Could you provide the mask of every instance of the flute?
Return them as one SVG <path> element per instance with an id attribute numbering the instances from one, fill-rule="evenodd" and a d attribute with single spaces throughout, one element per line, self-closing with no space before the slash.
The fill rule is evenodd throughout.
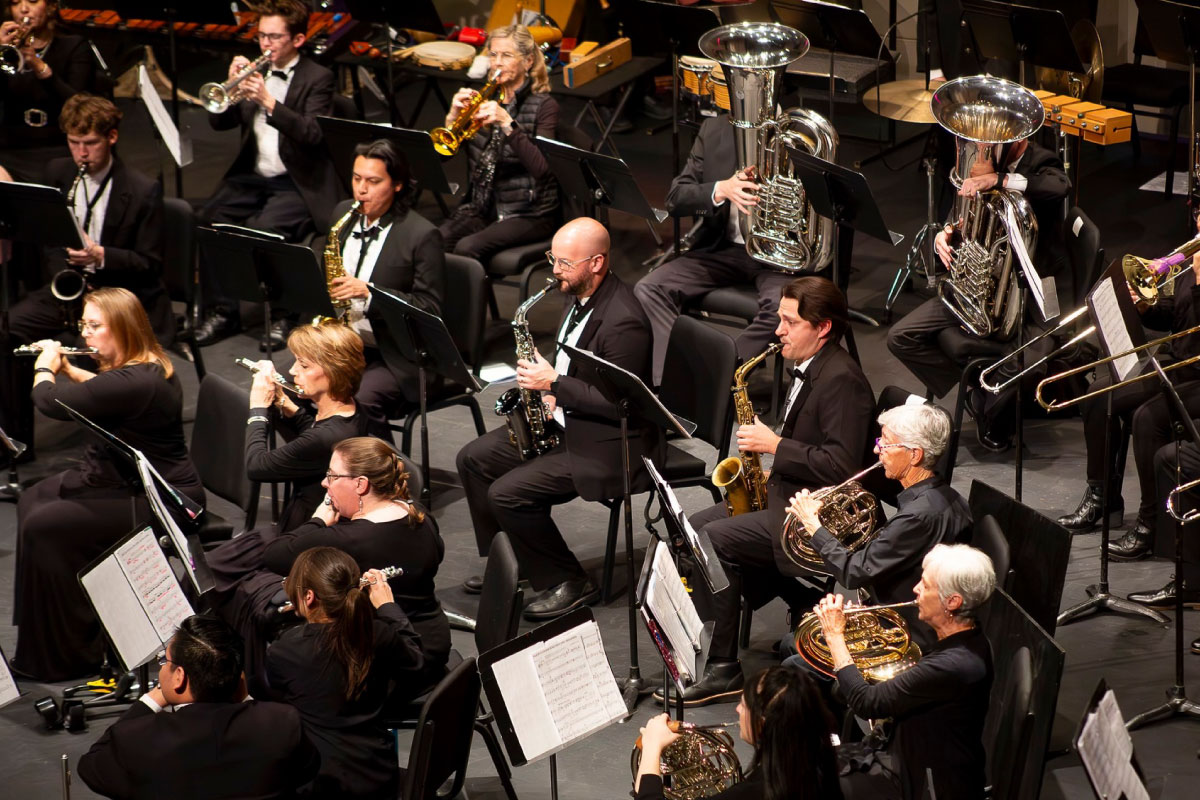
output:
<path id="1" fill-rule="evenodd" d="M 95 355 L 99 352 L 96 348 L 88 347 L 62 347 L 59 352 L 65 356 L 74 356 Z M 13 353 L 16 356 L 37 356 L 41 354 L 44 348 L 36 344 L 26 344 L 14 348 Z"/>
<path id="2" fill-rule="evenodd" d="M 272 377 L 272 381 L 285 390 L 300 396 L 305 394 L 304 390 L 298 386 L 288 381 L 281 375 L 275 373 Z M 254 362 L 245 358 L 238 358 L 234 360 L 236 364 L 245 368 L 255 375 L 260 371 L 260 367 Z"/>
<path id="3" fill-rule="evenodd" d="M 402 576 L 404 572 L 403 568 L 398 566 L 388 566 L 380 569 L 386 579 Z M 276 607 L 277 613 L 283 614 L 295 611 L 292 601 L 288 601 Z M 360 578 L 359 585 L 360 589 L 370 585 L 371 583 L 370 579 L 364 576 Z"/>

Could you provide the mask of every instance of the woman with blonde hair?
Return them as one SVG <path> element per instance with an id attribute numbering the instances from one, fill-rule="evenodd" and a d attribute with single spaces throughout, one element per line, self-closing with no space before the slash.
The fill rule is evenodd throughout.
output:
<path id="1" fill-rule="evenodd" d="M 150 521 L 150 511 L 144 496 L 129 489 L 127 466 L 99 444 L 90 444 L 78 466 L 43 480 L 24 493 L 19 503 L 14 621 L 18 628 L 18 646 L 11 665 L 24 674 L 50 682 L 86 676 L 100 666 L 104 650 L 100 626 L 77 582 L 77 573 L 136 526 Z M 71 420 L 58 401 L 82 414 L 143 453 L 166 482 L 199 505 L 204 503 L 204 490 L 188 455 L 182 424 L 182 387 L 169 359 L 156 340 L 140 301 L 126 289 L 109 287 L 86 294 L 80 324 L 84 344 L 95 349 L 95 373 L 68 362 L 57 341 L 43 340 L 35 366 L 32 395 L 35 406 L 49 417 Z"/>
<path id="2" fill-rule="evenodd" d="M 559 203 L 557 185 L 546 158 L 533 140 L 535 136 L 555 138 L 559 112 L 557 101 L 549 95 L 549 82 L 543 57 L 527 27 L 513 24 L 492 30 L 486 44 L 490 74 L 497 74 L 501 94 L 481 104 L 473 115 L 484 127 L 466 144 L 471 185 L 462 203 L 440 227 L 447 251 L 473 258 L 485 264 L 495 253 L 514 246 L 551 238 L 557 222 Z M 462 115 L 476 90 L 464 87 L 454 95 L 444 123 L 449 128 Z"/>

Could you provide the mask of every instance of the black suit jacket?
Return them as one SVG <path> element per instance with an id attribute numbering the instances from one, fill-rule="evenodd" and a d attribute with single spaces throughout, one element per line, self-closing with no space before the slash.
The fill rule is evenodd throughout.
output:
<path id="1" fill-rule="evenodd" d="M 322 133 L 315 118 L 333 114 L 334 77 L 333 72 L 302 55 L 296 65 L 284 102 L 276 103 L 275 112 L 268 117 L 268 124 L 280 131 L 279 152 L 282 161 L 303 199 L 316 225 L 329 218 L 341 190 L 333 164 L 325 147 Z M 225 176 L 253 173 L 258 146 L 253 131 L 253 122 L 258 105 L 245 99 L 220 114 L 210 115 L 210 123 L 215 130 L 228 130 L 240 125 L 242 129 L 242 143 L 237 157 Z"/>
<path id="2" fill-rule="evenodd" d="M 576 490 L 581 497 L 590 501 L 619 497 L 623 492 L 623 482 L 620 425 L 616 405 L 606 398 L 589 380 L 588 371 L 573 359 L 566 375 L 560 376 L 554 391 L 557 404 L 563 408 L 566 420 L 566 446 Z M 578 348 L 586 350 L 636 375 L 650 385 L 651 332 L 645 315 L 631 288 L 610 270 L 588 303 L 589 314 L 577 344 Z M 644 454 L 661 465 L 663 440 L 661 430 L 633 419 L 630 425 L 630 459 L 635 493 L 648 490 L 651 481 L 640 460 Z"/>
<path id="3" fill-rule="evenodd" d="M 737 169 L 733 131 L 727 114 L 721 114 L 716 117 L 705 120 L 693 144 L 683 171 L 673 180 L 667 196 L 667 209 L 674 216 L 690 216 L 702 219 L 702 224 L 693 244 L 692 251 L 711 251 L 725 243 L 731 204 L 727 201 L 719 207 L 713 207 L 712 198 L 715 183 L 731 177 Z"/>
<path id="4" fill-rule="evenodd" d="M 1059 295 L 1067 304 L 1073 295 L 1066 269 L 1066 255 L 1062 235 L 1063 201 L 1068 195 L 1071 185 L 1063 168 L 1062 162 L 1055 152 L 1030 141 L 1014 171 L 1028 180 L 1024 195 L 1029 202 L 1038 221 L 1038 243 L 1035 263 L 1042 277 L 1055 274 L 1057 283 L 1062 284 L 1059 288 Z"/>
<path id="5" fill-rule="evenodd" d="M 876 427 L 874 420 L 874 396 L 867 378 L 848 352 L 836 344 L 827 343 L 818 352 L 806 371 L 805 380 L 784 424 L 768 482 L 768 508 L 771 513 L 770 531 L 781 531 L 791 496 L 804 488 L 812 490 L 841 483 L 870 462 Z M 776 565 L 784 575 L 798 576 L 807 574 L 785 555 L 778 535 L 772 537 Z"/>
<path id="6" fill-rule="evenodd" d="M 140 701 L 133 704 L 118 721 L 109 727 L 78 763 L 78 774 L 92 790 L 109 798 L 143 798 L 147 800 L 201 798 L 286 798 L 316 775 L 320 762 L 317 750 L 304 733 L 299 713 L 293 706 L 252 700 L 242 703 L 192 703 L 173 712 L 154 713 Z"/>

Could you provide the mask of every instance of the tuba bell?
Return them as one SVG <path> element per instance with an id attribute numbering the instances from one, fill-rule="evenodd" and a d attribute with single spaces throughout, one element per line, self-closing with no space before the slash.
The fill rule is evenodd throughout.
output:
<path id="1" fill-rule="evenodd" d="M 1021 193 L 1000 189 L 980 192 L 972 197 L 957 196 L 950 223 L 954 228 L 954 253 L 948 276 L 938 284 L 938 297 L 972 335 L 1004 341 L 1012 337 L 1019 323 L 1018 278 L 1013 259 L 1023 262 L 1036 249 L 1037 221 L 1027 199 Z M 1025 140 L 1039 129 L 1046 115 L 1043 105 L 1030 90 L 1007 80 L 985 76 L 971 76 L 947 82 L 935 90 L 930 102 L 935 118 L 941 126 L 956 136 L 957 157 L 950 181 L 960 189 L 976 164 L 993 160 L 994 146 Z"/>
<path id="2" fill-rule="evenodd" d="M 894 609 L 915 606 L 916 601 L 888 605 L 846 609 L 845 641 L 855 666 L 869 683 L 878 683 L 890 679 L 915 666 L 922 654 L 919 646 L 913 641 L 906 620 Z M 824 636 L 818 614 L 809 611 L 802 619 L 794 635 L 795 648 L 808 664 L 823 674 L 834 677 L 833 659 Z"/>
<path id="3" fill-rule="evenodd" d="M 715 795 L 742 781 L 743 775 L 732 737 L 720 726 L 701 726 L 670 719 L 667 724 L 680 737 L 665 748 L 661 756 L 661 768 L 664 788 L 663 795 L 670 800 L 694 800 Z M 637 775 L 642 755 L 642 744 L 639 736 L 631 753 L 631 769 L 633 776 Z"/>
<path id="4" fill-rule="evenodd" d="M 812 493 L 811 497 L 822 501 L 823 505 L 818 515 L 821 524 L 849 551 L 856 551 L 876 538 L 878 505 L 877 499 L 858 482 L 864 475 L 881 466 L 883 462 L 877 462 L 839 485 L 824 488 Z M 810 544 L 814 531 L 809 531 L 795 514 L 788 509 L 781 537 L 782 550 L 791 561 L 801 567 L 819 572 L 825 572 L 824 560 Z"/>
<path id="5" fill-rule="evenodd" d="M 826 118 L 812 111 L 798 108 L 776 113 L 782 77 L 787 65 L 803 56 L 809 48 L 808 39 L 800 31 L 775 23 L 744 22 L 721 26 L 702 35 L 698 45 L 704 55 L 720 64 L 727 84 L 738 169 L 753 172 L 759 186 L 753 214 L 739 216 L 739 223 L 749 256 L 785 272 L 814 272 L 824 268 L 832 256 L 833 220 L 818 216 L 809 202 L 787 154 L 788 145 L 829 161 L 837 157 L 838 135 Z"/>

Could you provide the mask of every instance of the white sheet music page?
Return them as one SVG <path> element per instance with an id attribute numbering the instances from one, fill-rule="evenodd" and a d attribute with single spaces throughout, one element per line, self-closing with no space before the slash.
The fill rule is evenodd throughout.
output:
<path id="1" fill-rule="evenodd" d="M 8 664 L 6 656 L 0 662 L 0 707 L 4 706 L 20 697 L 20 691 L 10 670 Z"/>
<path id="2" fill-rule="evenodd" d="M 163 526 L 176 548 L 176 553 L 181 560 L 192 583 L 198 592 L 202 591 L 195 573 L 194 565 L 185 535 L 179 528 L 160 495 L 154 477 L 166 484 L 161 476 L 141 451 L 134 449 L 136 455 L 138 471 L 146 491 L 147 499 L 155 516 Z"/>
<path id="3" fill-rule="evenodd" d="M 667 546 L 658 543 L 652 567 L 651 581 L 647 593 L 646 602 L 677 656 L 677 666 L 682 672 L 686 669 L 690 674 L 694 672 L 695 656 L 700 650 L 700 639 L 703 625 L 680 578 Z"/>
<path id="4" fill-rule="evenodd" d="M 178 627 L 193 611 L 151 529 L 147 528 L 115 553 L 119 564 L 161 642 L 167 642 Z"/>
<path id="5" fill-rule="evenodd" d="M 671 486 L 666 482 L 650 459 L 643 456 L 643 462 L 660 493 L 667 507 L 675 518 L 681 520 L 684 534 L 689 541 L 689 546 L 693 554 L 699 554 L 706 564 L 708 563 L 708 555 L 700 545 L 698 535 L 683 510 Z"/>
<path id="6" fill-rule="evenodd" d="M 1114 354 L 1131 350 L 1133 345 L 1125 320 L 1121 312 L 1113 280 L 1102 280 L 1090 296 L 1099 335 L 1108 353 Z M 1112 362 L 1121 381 L 1125 380 L 1137 365 L 1138 361 L 1136 355 L 1130 354 Z"/>
<path id="7" fill-rule="evenodd" d="M 138 66 L 138 95 L 143 101 L 159 134 L 177 165 L 182 167 L 192 163 L 192 151 L 191 142 L 180 133 L 158 94 L 157 90 L 151 80 L 144 64 Z"/>
<path id="8" fill-rule="evenodd" d="M 1132 765 L 1132 741 L 1127 731 L 1113 691 L 1109 690 L 1101 700 L 1095 711 L 1089 714 L 1083 725 L 1078 742 L 1078 753 L 1100 797 L 1118 798 L 1123 795 L 1128 800 L 1149 800 L 1149 794 Z"/>

